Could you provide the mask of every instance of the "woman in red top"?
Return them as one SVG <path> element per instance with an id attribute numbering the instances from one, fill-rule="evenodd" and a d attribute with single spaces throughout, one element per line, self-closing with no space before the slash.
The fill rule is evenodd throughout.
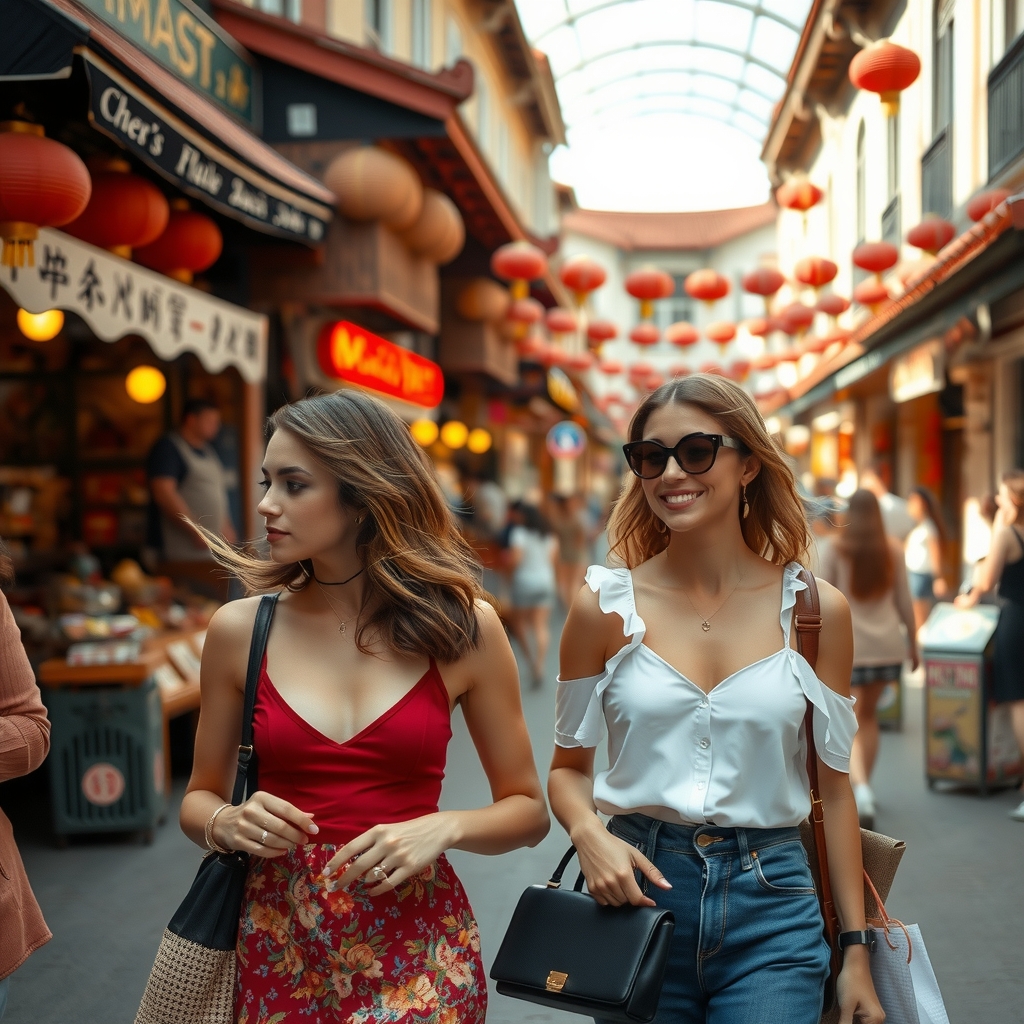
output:
<path id="1" fill-rule="evenodd" d="M 398 417 L 376 400 L 352 391 L 303 400 L 272 416 L 259 512 L 266 520 L 271 561 L 239 554 L 208 534 L 212 549 L 253 592 L 281 589 L 261 675 L 253 721 L 260 789 L 239 807 L 228 805 L 241 721 L 246 661 L 258 598 L 227 603 L 210 622 L 202 666 L 202 713 L 196 738 L 194 770 L 181 810 L 182 828 L 197 844 L 252 854 L 239 932 L 236 1013 L 238 1024 L 273 1024 L 291 1020 L 369 1022 L 409 1020 L 429 1024 L 482 1024 L 487 997 L 477 927 L 463 888 L 443 855 L 449 847 L 494 855 L 540 841 L 548 830 L 548 818 L 521 709 L 516 664 L 497 614 L 484 599 L 470 550 L 460 537 L 426 458 Z M 481 810 L 438 811 L 452 708 L 460 704 L 491 785 L 494 802 Z"/>

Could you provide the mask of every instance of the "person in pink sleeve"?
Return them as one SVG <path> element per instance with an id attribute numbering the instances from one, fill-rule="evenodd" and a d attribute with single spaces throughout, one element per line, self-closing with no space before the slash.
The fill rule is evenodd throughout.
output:
<path id="1" fill-rule="evenodd" d="M 21 643 L 19 631 L 5 597 L 0 592 L 0 782 L 26 775 L 42 763 L 48 753 L 50 726 L 28 658 Z M 10 822 L 0 810 L 0 1019 L 6 1007 L 10 976 L 32 953 L 52 937 L 33 894 L 16 846 Z M 7 585 L 14 579 L 10 559 L 0 550 L 0 585 Z"/>

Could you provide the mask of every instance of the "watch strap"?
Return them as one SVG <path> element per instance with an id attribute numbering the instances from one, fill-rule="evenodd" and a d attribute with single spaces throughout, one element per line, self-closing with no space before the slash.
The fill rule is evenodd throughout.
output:
<path id="1" fill-rule="evenodd" d="M 837 942 L 839 948 L 844 949 L 849 946 L 854 945 L 867 945 L 869 949 L 874 947 L 875 943 L 875 938 L 872 929 L 867 929 L 863 930 L 845 931 L 839 934 Z"/>

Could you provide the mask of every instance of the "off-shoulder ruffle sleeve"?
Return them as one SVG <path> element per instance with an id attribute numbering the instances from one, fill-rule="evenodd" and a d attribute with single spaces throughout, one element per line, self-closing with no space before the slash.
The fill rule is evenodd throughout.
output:
<path id="1" fill-rule="evenodd" d="M 602 696 L 622 660 L 642 642 L 646 627 L 635 609 L 631 577 L 628 569 L 592 565 L 587 572 L 586 582 L 597 595 L 601 612 L 619 614 L 623 621 L 623 633 L 630 640 L 607 661 L 603 672 L 593 676 L 569 680 L 557 679 L 555 741 L 560 747 L 595 747 L 600 742 L 603 724 Z"/>
<path id="2" fill-rule="evenodd" d="M 790 658 L 804 694 L 814 707 L 813 726 L 815 748 L 823 763 L 837 771 L 848 773 L 853 740 L 857 730 L 857 722 L 854 710 L 855 699 L 838 694 L 820 680 L 805 659 L 797 652 L 790 648 Z M 794 562 L 785 569 L 785 582 L 781 615 L 783 630 L 788 645 L 791 619 L 797 593 L 807 588 L 797 575 L 801 567 Z"/>

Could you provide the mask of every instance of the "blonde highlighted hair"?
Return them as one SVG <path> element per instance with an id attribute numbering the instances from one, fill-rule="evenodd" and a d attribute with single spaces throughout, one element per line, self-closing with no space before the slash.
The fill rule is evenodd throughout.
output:
<path id="1" fill-rule="evenodd" d="M 481 569 L 472 550 L 461 534 L 437 482 L 433 466 L 400 418 L 381 402 L 357 391 L 342 391 L 305 399 L 277 410 L 268 420 L 267 438 L 282 429 L 304 444 L 311 457 L 336 479 L 340 505 L 363 519 L 357 538 L 357 551 L 366 574 L 366 607 L 372 610 L 356 630 L 356 644 L 366 653 L 374 643 L 382 643 L 390 650 L 451 663 L 476 646 L 478 638 L 477 601 L 487 598 L 480 583 Z M 278 563 L 259 556 L 251 547 L 239 552 L 208 531 L 201 529 L 217 561 L 240 579 L 248 594 L 284 589 L 301 590 L 310 583 L 313 568 L 307 563 Z"/>
<path id="2" fill-rule="evenodd" d="M 718 421 L 723 433 L 734 438 L 760 460 L 761 470 L 747 486 L 746 495 L 750 509 L 748 517 L 743 519 L 739 493 L 736 510 L 747 547 L 776 565 L 805 561 L 811 540 L 804 506 L 786 456 L 769 434 L 752 398 L 734 382 L 717 375 L 698 374 L 670 381 L 649 394 L 639 405 L 629 425 L 628 441 L 642 440 L 648 419 L 657 410 L 674 403 L 694 405 Z M 612 555 L 631 569 L 668 547 L 670 533 L 648 504 L 640 479 L 630 473 L 609 519 L 608 534 Z"/>

